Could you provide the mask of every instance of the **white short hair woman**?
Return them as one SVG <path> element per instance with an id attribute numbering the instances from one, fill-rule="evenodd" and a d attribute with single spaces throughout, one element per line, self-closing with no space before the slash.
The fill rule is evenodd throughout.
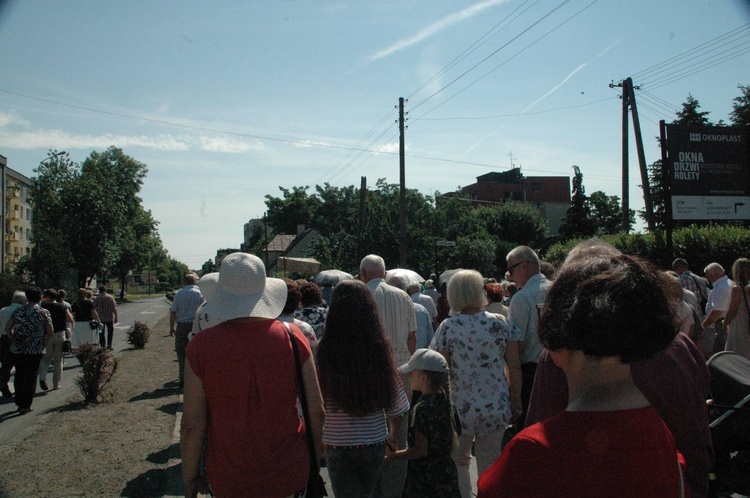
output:
<path id="1" fill-rule="evenodd" d="M 453 275 L 447 286 L 447 297 L 451 308 L 457 314 L 445 320 L 438 329 L 430 347 L 442 353 L 451 366 L 451 391 L 461 427 L 457 451 L 454 458 L 458 469 L 459 485 L 462 498 L 472 497 L 472 488 L 469 476 L 472 444 L 475 448 L 478 474 L 482 473 L 500 454 L 504 432 L 509 422 L 521 413 L 521 374 L 519 354 L 519 343 L 522 339 L 522 333 L 517 327 L 510 325 L 503 317 L 482 310 L 487 303 L 482 274 L 473 270 L 462 270 Z"/>

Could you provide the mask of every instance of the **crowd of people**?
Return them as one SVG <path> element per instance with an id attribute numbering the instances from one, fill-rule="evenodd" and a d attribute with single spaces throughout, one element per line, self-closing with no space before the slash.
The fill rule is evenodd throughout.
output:
<path id="1" fill-rule="evenodd" d="M 72 305 L 66 301 L 67 291 L 49 288 L 42 291 L 39 287 L 31 286 L 24 291 L 15 291 L 10 305 L 0 309 L 0 393 L 3 398 L 14 398 L 20 414 L 30 413 L 37 386 L 44 391 L 50 390 L 47 380 L 49 369 L 52 368 L 52 391 L 61 387 L 65 351 L 73 353 L 84 344 L 95 344 L 111 350 L 115 323 L 117 322 L 117 305 L 115 299 L 107 293 L 105 286 L 100 286 L 98 295 L 94 299 L 93 290 L 82 288 L 78 290 L 78 298 Z M 9 381 L 15 367 L 14 392 L 10 390 Z"/>
<path id="2" fill-rule="evenodd" d="M 187 497 L 209 489 L 217 496 L 304 496 L 318 470 L 319 459 L 324 457 L 335 497 L 472 497 L 519 496 L 706 496 L 713 455 L 706 400 L 710 397 L 706 358 L 726 349 L 750 359 L 750 259 L 738 258 L 731 267 L 731 280 L 719 262 L 706 265 L 703 278 L 691 272 L 687 261 L 677 257 L 668 272 L 594 238 L 575 246 L 559 269 L 543 263 L 533 249 L 522 245 L 508 252 L 506 277 L 499 282 L 472 270 L 460 270 L 441 280 L 434 275 L 423 283 L 387 276 L 385 261 L 375 254 L 361 260 L 358 279 L 340 281 L 325 295 L 314 281 L 267 278 L 263 261 L 252 255 L 236 252 L 225 257 L 217 274 L 187 275 L 170 308 L 170 331 L 175 337 L 179 382 L 184 391 L 181 443 L 183 477 Z M 92 291 L 80 288 L 75 303 L 67 304 L 65 291 L 32 287 L 14 294 L 10 305 L 0 309 L 0 394 L 15 401 L 21 415 L 30 412 L 37 385 L 42 389 L 60 388 L 65 346 L 76 348 L 88 343 L 111 349 L 118 305 L 103 287 L 94 300 Z M 472 483 L 469 470 L 473 459 L 480 479 Z M 9 381 L 13 367 L 15 372 L 12 392 Z"/>
<path id="3" fill-rule="evenodd" d="M 710 395 L 706 358 L 726 348 L 750 359 L 750 260 L 741 258 L 734 262 L 731 281 L 717 262 L 705 267 L 705 278 L 692 274 L 686 261 L 678 257 L 667 272 L 594 238 L 575 247 L 558 270 L 541 261 L 533 249 L 522 245 L 508 252 L 506 277 L 499 282 L 471 270 L 460 270 L 441 282 L 434 274 L 421 285 L 396 276 L 386 280 L 386 265 L 377 254 L 363 258 L 357 280 L 341 280 L 326 300 L 315 282 L 268 278 L 261 259 L 241 252 L 228 255 L 218 271 L 190 284 L 185 292 L 204 291 L 192 304 L 189 343 L 184 349 L 184 409 L 181 446 L 186 497 L 209 489 L 218 496 L 305 496 L 320 457 L 325 457 L 334 497 L 471 497 L 475 485 L 479 496 L 706 496 L 713 455 L 706 402 Z M 177 292 L 172 311 L 174 316 L 186 305 Z M 479 480 L 471 483 L 469 468 L 475 458 Z M 300 374 L 295 373 L 294 345 L 299 351 Z M 301 403 L 310 416 L 301 417 Z"/>

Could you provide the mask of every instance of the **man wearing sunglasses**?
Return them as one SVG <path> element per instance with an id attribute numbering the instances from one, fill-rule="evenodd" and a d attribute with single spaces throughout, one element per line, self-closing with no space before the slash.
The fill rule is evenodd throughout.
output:
<path id="1" fill-rule="evenodd" d="M 534 250 L 526 246 L 517 246 L 506 257 L 510 279 L 515 282 L 519 290 L 511 299 L 507 319 L 525 333 L 521 350 L 522 386 L 521 392 L 523 413 L 516 423 L 519 428 L 523 428 L 527 411 L 536 370 L 543 348 L 538 337 L 538 327 L 541 308 L 547 296 L 551 283 L 540 271 L 540 260 Z"/>

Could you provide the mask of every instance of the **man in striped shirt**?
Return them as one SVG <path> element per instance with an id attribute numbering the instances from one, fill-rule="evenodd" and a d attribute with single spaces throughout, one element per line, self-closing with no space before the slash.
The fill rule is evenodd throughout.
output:
<path id="1" fill-rule="evenodd" d="M 416 348 L 416 320 L 413 302 L 406 292 L 390 285 L 384 281 L 386 273 L 385 263 L 381 256 L 374 255 L 368 255 L 360 263 L 360 277 L 368 286 L 378 306 L 378 310 L 384 330 L 391 343 L 397 364 L 401 365 L 407 363 Z M 374 495 L 378 497 L 400 497 L 406 477 L 406 460 L 396 460 L 386 462 Z M 408 424 L 402 422 L 398 437 L 399 448 L 405 448 Z M 407 399 L 411 398 L 411 388 L 407 380 L 402 376 Z"/>
<path id="2" fill-rule="evenodd" d="M 192 330 L 193 324 L 197 309 L 204 301 L 202 294 L 196 283 L 196 275 L 191 273 L 186 275 L 183 282 L 184 286 L 176 293 L 170 308 L 170 335 L 175 336 L 175 349 L 178 358 L 179 376 L 179 386 L 183 387 L 185 359 L 185 348 L 187 347 L 189 340 L 188 336 Z"/>
<path id="3" fill-rule="evenodd" d="M 114 298 L 106 292 L 106 286 L 99 286 L 99 293 L 93 302 L 101 323 L 99 338 L 101 348 L 107 347 L 111 351 L 112 349 L 114 325 L 118 320 L 117 306 Z M 105 329 L 108 334 L 105 339 Z"/>

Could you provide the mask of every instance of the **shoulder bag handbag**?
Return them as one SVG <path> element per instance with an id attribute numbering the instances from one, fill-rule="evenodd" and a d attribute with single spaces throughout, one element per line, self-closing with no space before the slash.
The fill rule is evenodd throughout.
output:
<path id="1" fill-rule="evenodd" d="M 298 394 L 302 410 L 306 432 L 306 437 L 309 455 L 310 469 L 308 481 L 304 497 L 307 498 L 320 498 L 324 496 L 328 496 L 325 486 L 325 482 L 320 475 L 320 468 L 318 459 L 313 440 L 309 417 L 309 413 L 303 379 L 301 365 L 298 348 L 295 336 L 286 322 L 281 322 L 285 327 L 289 335 L 294 354 L 297 380 Z"/>

